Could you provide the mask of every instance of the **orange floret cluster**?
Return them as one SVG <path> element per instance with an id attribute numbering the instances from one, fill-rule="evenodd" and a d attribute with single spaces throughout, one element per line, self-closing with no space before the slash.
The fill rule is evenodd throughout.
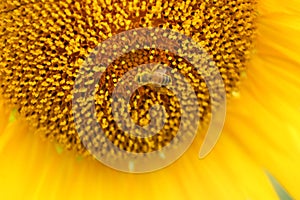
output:
<path id="1" fill-rule="evenodd" d="M 81 154 L 88 154 L 75 128 L 74 117 L 72 111 L 72 92 L 78 70 L 88 55 L 103 41 L 121 32 L 141 27 L 157 27 L 173 30 L 190 37 L 201 45 L 211 56 L 222 76 L 228 96 L 236 95 L 241 78 L 245 72 L 245 66 L 251 50 L 255 29 L 255 0 L 230 0 L 226 1 L 214 0 L 146 0 L 142 1 L 134 0 L 115 1 L 107 0 L 15 0 L 15 1 L 0 1 L 0 93 L 9 104 L 17 108 L 21 114 L 25 117 L 40 135 L 62 145 L 67 149 L 72 149 Z M 164 127 L 154 136 L 147 138 L 130 137 L 130 133 L 122 131 L 115 123 L 111 110 L 112 92 L 120 78 L 131 69 L 145 63 L 160 62 L 166 64 L 189 79 L 197 95 L 199 103 L 199 114 L 201 121 L 205 124 L 209 119 L 210 111 L 210 97 L 204 81 L 190 63 L 178 56 L 164 50 L 148 48 L 125 54 L 110 65 L 107 69 L 104 76 L 100 81 L 95 100 L 98 121 L 104 131 L 105 135 L 99 137 L 107 137 L 118 147 L 127 151 L 145 153 L 160 149 L 169 143 L 176 135 L 180 120 L 180 108 L 177 97 L 171 91 L 163 92 L 150 85 L 142 86 L 132 94 L 130 105 L 131 117 L 138 125 L 145 126 L 151 120 L 149 116 L 149 108 L 156 103 L 162 104 L 166 109 L 167 116 Z M 98 134 L 95 129 L 91 134 Z M 91 145 L 98 145 L 91 140 Z M 89 111 L 82 111 L 86 115 Z"/>

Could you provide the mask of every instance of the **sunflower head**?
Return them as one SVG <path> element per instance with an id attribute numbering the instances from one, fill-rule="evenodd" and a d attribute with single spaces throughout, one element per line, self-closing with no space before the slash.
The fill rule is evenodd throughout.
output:
<path id="1" fill-rule="evenodd" d="M 28 3 L 4 2 L 0 3 L 1 13 L 0 32 L 0 48 L 3 53 L 0 56 L 0 92 L 7 102 L 18 110 L 42 136 L 58 143 L 68 149 L 72 149 L 81 154 L 88 154 L 81 138 L 77 133 L 72 110 L 73 88 L 80 68 L 96 47 L 104 41 L 120 33 L 134 29 L 155 27 L 165 29 L 170 29 L 191 38 L 203 47 L 219 70 L 225 84 L 227 96 L 237 96 L 240 79 L 245 72 L 245 64 L 249 56 L 255 27 L 253 14 L 255 9 L 255 2 L 251 0 L 242 0 L 220 1 L 215 0 L 197 1 L 141 1 L 131 0 L 115 3 L 109 1 L 73 0 L 40 2 L 32 0 Z M 169 66 L 172 70 L 164 75 L 170 80 L 181 79 L 175 74 L 180 73 L 191 85 L 196 95 L 198 104 L 196 109 L 198 114 L 191 118 L 199 118 L 202 124 L 208 122 L 211 111 L 210 95 L 206 83 L 191 63 L 185 59 L 169 51 L 140 44 L 135 51 L 125 53 L 110 64 L 103 73 L 97 85 L 94 99 L 98 122 L 104 131 L 104 135 L 97 137 L 107 137 L 116 147 L 130 152 L 145 153 L 158 150 L 169 144 L 176 135 L 178 131 L 181 118 L 180 103 L 174 92 L 164 88 L 157 89 L 156 85 L 148 84 L 140 87 L 131 94 L 129 104 L 130 118 L 141 127 L 151 124 L 150 108 L 158 103 L 164 106 L 166 118 L 162 129 L 158 131 L 156 135 L 144 138 L 132 136 L 131 131 L 124 131 L 117 126 L 116 120 L 112 114 L 113 91 L 117 88 L 118 81 L 125 75 L 135 80 L 137 73 L 129 74 L 132 70 L 143 64 L 160 63 Z M 81 107 L 80 116 L 91 117 L 91 110 Z M 121 94 L 127 94 L 129 89 L 124 85 L 116 91 Z M 92 75 L 84 84 L 88 89 L 94 83 Z M 84 127 L 94 136 L 98 132 L 88 125 Z M 97 147 L 97 142 L 85 137 L 89 145 Z M 122 110 L 122 99 L 118 99 L 119 106 Z M 139 74 L 150 73 L 145 69 Z"/>

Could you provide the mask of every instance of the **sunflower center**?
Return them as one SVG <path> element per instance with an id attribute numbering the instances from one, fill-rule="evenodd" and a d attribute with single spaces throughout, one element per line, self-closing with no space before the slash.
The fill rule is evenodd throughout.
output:
<path id="1" fill-rule="evenodd" d="M 0 93 L 9 104 L 17 107 L 19 111 L 41 135 L 81 154 L 88 153 L 76 131 L 72 109 L 73 88 L 77 73 L 81 65 L 94 48 L 103 41 L 121 32 L 141 27 L 158 27 L 173 30 L 190 37 L 201 45 L 210 55 L 221 73 L 228 96 L 235 94 L 238 89 L 241 76 L 244 72 L 252 42 L 255 28 L 254 23 L 254 10 L 255 2 L 251 0 L 241 0 L 219 1 L 214 0 L 168 1 L 140 1 L 130 0 L 112 4 L 108 1 L 75 0 L 40 2 L 32 0 L 31 3 L 22 4 L 4 1 L 0 2 L 0 13 L 1 17 L 0 26 L 0 48 L 2 53 L 0 57 Z M 174 93 L 163 88 L 158 90 L 155 85 L 151 84 L 143 86 L 133 93 L 130 100 L 130 117 L 137 125 L 146 126 L 152 121 L 149 115 L 149 108 L 157 103 L 165 106 L 166 118 L 163 128 L 156 135 L 146 138 L 133 137 L 130 132 L 122 131 L 117 125 L 111 110 L 112 93 L 121 77 L 127 72 L 142 64 L 149 63 L 164 63 L 187 78 L 193 87 L 198 98 L 200 119 L 203 124 L 208 122 L 210 111 L 210 96 L 204 81 L 191 64 L 179 56 L 163 50 L 155 49 L 145 49 L 140 45 L 137 51 L 125 54 L 108 66 L 98 85 L 95 97 L 95 108 L 97 112 L 97 119 L 105 134 L 98 137 L 107 137 L 119 148 L 130 152 L 145 153 L 160 149 L 170 143 L 176 134 L 181 117 L 180 106 Z M 173 79 L 177 77 L 170 72 L 165 79 Z M 83 108 L 81 113 L 88 116 L 90 111 Z M 125 85 L 120 92 L 127 92 Z M 89 141 L 91 145 L 95 145 L 93 141 Z M 87 81 L 86 85 L 92 84 Z"/>

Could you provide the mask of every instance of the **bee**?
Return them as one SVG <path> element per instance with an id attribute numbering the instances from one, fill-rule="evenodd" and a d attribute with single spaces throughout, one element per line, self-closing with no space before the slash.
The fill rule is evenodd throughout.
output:
<path id="1" fill-rule="evenodd" d="M 166 68 L 162 69 L 158 69 L 159 65 L 156 65 L 153 69 L 152 71 L 149 71 L 137 74 L 135 78 L 135 81 L 140 84 L 144 84 L 149 83 L 153 84 L 157 86 L 165 86 L 169 85 L 172 81 L 172 78 L 168 75 L 166 73 Z"/>

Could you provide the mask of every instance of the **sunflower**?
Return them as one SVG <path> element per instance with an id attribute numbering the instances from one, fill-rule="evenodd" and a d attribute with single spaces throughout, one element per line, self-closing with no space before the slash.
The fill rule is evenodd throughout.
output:
<path id="1" fill-rule="evenodd" d="M 300 41 L 296 38 L 300 33 L 300 18 L 299 3 L 295 0 L 286 4 L 280 1 L 270 0 L 256 2 L 249 0 L 232 0 L 224 2 L 211 0 L 203 1 L 148 1 L 124 1 L 117 3 L 90 0 L 40 1 L 30 1 L 0 2 L 0 12 L 2 20 L 0 24 L 0 62 L 1 98 L 0 111 L 2 115 L 0 122 L 1 194 L 3 199 L 81 199 L 86 198 L 109 199 L 277 199 L 300 198 L 299 186 L 300 125 L 298 117 L 300 96 L 296 87 L 300 86 L 299 53 Z M 199 160 L 197 156 L 203 135 L 199 134 L 192 145 L 181 158 L 171 165 L 158 171 L 139 175 L 121 172 L 108 168 L 91 157 L 82 144 L 76 132 L 70 111 L 71 87 L 74 83 L 75 72 L 85 58 L 100 42 L 120 32 L 142 26 L 155 26 L 174 29 L 199 41 L 212 56 L 221 73 L 229 99 L 226 121 L 221 138 L 209 156 Z M 189 65 L 168 52 L 149 49 L 133 55 L 128 54 L 116 61 L 115 66 L 134 60 L 127 68 L 140 64 L 141 54 L 144 62 L 151 62 L 151 58 L 160 55 L 165 63 L 171 65 L 175 62 L 174 69 L 182 64 L 184 69 L 188 69 Z M 129 145 L 130 138 L 124 142 L 120 137 L 120 132 L 103 122 L 103 116 L 99 116 L 100 124 L 112 134 L 107 136 L 120 147 L 135 152 L 147 152 L 160 146 L 153 147 L 146 141 L 142 141 L 139 146 Z M 201 104 L 201 121 L 207 121 L 210 113 L 207 88 L 203 87 L 198 93 Z M 147 93 L 159 96 L 150 86 L 145 86 L 133 98 L 133 107 L 142 113 L 144 107 L 140 107 L 138 96 L 145 98 Z M 140 119 L 147 120 L 147 115 L 138 115 L 134 118 L 137 123 L 144 124 Z M 167 106 L 172 107 L 177 103 L 170 103 L 173 97 L 167 93 Z M 171 135 L 166 134 L 163 139 L 161 146 L 166 145 Z M 113 68 L 106 75 L 110 77 L 119 76 Z M 113 86 L 113 80 L 103 87 L 109 92 Z M 103 111 L 106 104 L 98 104 L 97 111 Z M 195 77 L 190 80 L 196 87 L 198 83 Z M 109 119 L 109 113 L 104 113 L 105 119 Z M 176 116 L 170 124 L 176 124 Z M 204 29 L 198 36 L 199 28 Z M 152 103 L 159 100 L 153 98 Z M 99 98 L 105 98 L 98 93 Z M 255 47 L 252 53 L 253 43 Z"/>

